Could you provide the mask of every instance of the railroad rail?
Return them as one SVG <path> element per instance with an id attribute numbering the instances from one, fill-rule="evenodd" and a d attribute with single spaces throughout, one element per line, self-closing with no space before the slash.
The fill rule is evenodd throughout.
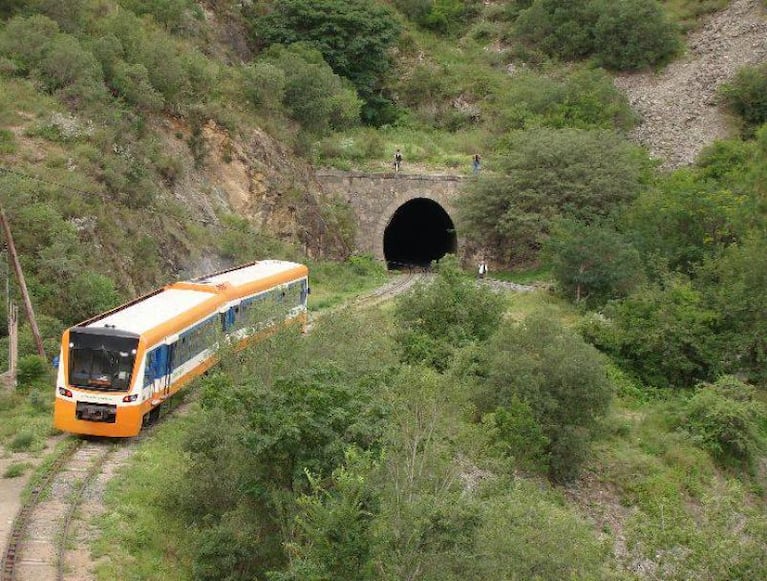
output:
<path id="1" fill-rule="evenodd" d="M 146 437 L 150 437 L 160 422 L 146 427 L 139 436 L 117 440 L 106 438 L 78 439 L 72 438 L 68 445 L 40 475 L 29 496 L 24 502 L 14 521 L 8 545 L 3 556 L 0 581 L 36 581 L 51 580 L 62 581 L 67 577 L 66 564 L 67 544 L 70 540 L 72 525 L 88 489 L 102 472 L 116 450 L 134 447 Z M 182 409 L 183 403 L 166 408 L 166 414 L 172 411 L 176 413 Z"/>

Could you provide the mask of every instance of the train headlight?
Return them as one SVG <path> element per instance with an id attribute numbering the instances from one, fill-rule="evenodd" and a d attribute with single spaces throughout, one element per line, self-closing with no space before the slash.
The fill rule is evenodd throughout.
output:
<path id="1" fill-rule="evenodd" d="M 130 394 L 132 395 L 127 395 L 122 398 L 122 402 L 126 403 L 130 403 L 136 401 L 138 397 L 138 394 Z"/>
<path id="2" fill-rule="evenodd" d="M 73 397 L 73 395 L 72 391 L 68 389 L 63 387 L 59 387 L 58 390 L 59 394 L 65 397 Z"/>

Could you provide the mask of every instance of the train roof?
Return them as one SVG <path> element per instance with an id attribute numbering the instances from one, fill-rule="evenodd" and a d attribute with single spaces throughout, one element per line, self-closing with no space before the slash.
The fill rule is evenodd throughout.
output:
<path id="1" fill-rule="evenodd" d="M 84 327 L 108 327 L 134 333 L 140 335 L 157 326 L 173 319 L 211 299 L 214 295 L 209 292 L 181 289 L 167 288 L 157 293 L 114 312 L 103 318 L 88 323 Z"/>
<path id="2" fill-rule="evenodd" d="M 297 268 L 305 267 L 300 264 L 292 262 L 276 260 L 262 260 L 230 270 L 198 278 L 192 281 L 198 283 L 207 283 L 215 285 L 228 283 L 235 287 L 241 286 L 279 274 L 287 273 Z"/>
<path id="3" fill-rule="evenodd" d="M 191 280 L 174 283 L 113 310 L 77 325 L 79 329 L 111 328 L 115 331 L 143 335 L 149 333 L 152 340 L 177 332 L 209 313 L 226 304 L 233 298 L 232 293 L 242 296 L 246 292 L 256 292 L 307 273 L 306 267 L 298 263 L 276 260 L 263 260 Z"/>

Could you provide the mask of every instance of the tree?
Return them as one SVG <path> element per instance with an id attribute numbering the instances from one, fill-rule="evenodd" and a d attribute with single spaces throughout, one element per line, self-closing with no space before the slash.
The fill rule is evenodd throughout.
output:
<path id="1" fill-rule="evenodd" d="M 722 186 L 714 180 L 702 180 L 695 171 L 680 170 L 667 177 L 659 180 L 654 187 L 644 192 L 626 213 L 624 220 L 626 230 L 632 233 L 634 243 L 646 259 L 653 261 L 663 260 L 670 270 L 691 274 L 705 258 L 715 256 L 744 235 L 757 212 L 758 197 Z"/>
<path id="2" fill-rule="evenodd" d="M 626 242 L 625 238 L 608 224 L 587 225 L 582 222 L 563 220 L 554 229 L 545 247 L 545 253 L 553 268 L 553 272 L 561 291 L 572 300 L 579 302 L 583 301 L 591 306 L 603 304 L 608 300 L 628 295 L 643 279 L 643 267 L 639 253 L 633 246 Z"/>
<path id="3" fill-rule="evenodd" d="M 516 418 L 513 422 L 524 426 L 524 433 L 532 438 L 529 445 L 539 447 L 543 443 L 549 474 L 556 481 L 566 481 L 575 477 L 586 455 L 587 444 L 599 416 L 605 413 L 611 398 L 611 388 L 601 356 L 593 347 L 587 344 L 575 333 L 542 312 L 530 315 L 523 322 L 501 326 L 483 351 L 476 378 L 479 387 L 475 400 L 480 413 L 496 412 L 499 407 Z M 524 417 L 519 418 L 520 402 L 525 403 L 541 430 L 534 429 Z M 542 443 L 541 434 L 546 438 Z"/>
<path id="4" fill-rule="evenodd" d="M 353 87 L 346 81 L 334 73 L 324 60 L 318 51 L 305 44 L 295 44 L 288 47 L 277 45 L 271 47 L 263 56 L 263 62 L 274 65 L 285 74 L 285 85 L 283 101 L 291 117 L 302 124 L 303 128 L 310 132 L 320 135 L 334 129 L 343 129 L 352 126 L 359 121 L 361 103 Z"/>
<path id="5" fill-rule="evenodd" d="M 590 338 L 599 346 L 612 355 L 647 385 L 657 387 L 690 387 L 715 375 L 720 365 L 717 355 L 717 326 L 720 315 L 714 310 L 714 306 L 685 277 L 669 275 L 661 282 L 640 287 L 629 297 L 606 308 L 608 321 Z"/>
<path id="6" fill-rule="evenodd" d="M 767 377 L 767 252 L 767 240 L 764 235 L 755 233 L 740 244 L 731 246 L 718 259 L 707 262 L 701 272 L 700 284 L 709 302 L 721 317 L 717 329 L 720 336 L 721 351 L 719 357 L 727 372 L 746 375 L 756 381 L 763 382 Z"/>
<path id="7" fill-rule="evenodd" d="M 440 262 L 437 279 L 429 285 L 421 285 L 397 300 L 397 319 L 400 325 L 398 339 L 404 360 L 410 363 L 423 363 L 440 370 L 446 369 L 454 350 L 472 343 L 487 340 L 500 324 L 504 308 L 503 298 L 484 287 L 477 286 L 461 272 L 454 257 L 446 257 Z"/>
<path id="8" fill-rule="evenodd" d="M 350 80 L 363 98 L 369 103 L 373 101 L 382 79 L 390 67 L 389 50 L 400 34 L 400 27 L 389 8 L 372 0 L 274 0 L 268 4 L 269 11 L 265 14 L 257 14 L 254 8 L 248 15 L 252 25 L 251 34 L 253 42 L 257 47 L 263 48 L 276 44 L 289 45 L 298 42 L 303 42 L 319 51 L 335 73 Z"/>
<path id="9" fill-rule="evenodd" d="M 607 215 L 635 198 L 645 180 L 647 159 L 636 147 L 610 132 L 597 131 L 537 129 L 513 134 L 509 139 L 508 152 L 498 163 L 503 176 L 480 178 L 466 196 L 459 201 L 459 216 L 467 236 L 495 252 L 498 258 L 508 261 L 531 261 L 535 259 L 555 220 L 560 217 L 574 218 L 588 223 Z"/>

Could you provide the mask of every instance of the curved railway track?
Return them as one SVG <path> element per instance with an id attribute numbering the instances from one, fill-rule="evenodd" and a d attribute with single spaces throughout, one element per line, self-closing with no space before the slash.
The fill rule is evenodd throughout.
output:
<path id="1" fill-rule="evenodd" d="M 70 445 L 39 475 L 30 495 L 24 502 L 14 521 L 8 545 L 3 556 L 1 581 L 63 581 L 67 579 L 80 580 L 88 576 L 85 571 L 67 571 L 67 555 L 72 552 L 74 525 L 84 500 L 100 479 L 102 487 L 142 439 L 151 435 L 158 423 L 143 429 L 139 436 L 117 440 L 104 438 L 72 439 Z M 184 406 L 180 403 L 167 408 L 166 412 L 178 413 Z"/>
<path id="2" fill-rule="evenodd" d="M 80 579 L 80 573 L 67 570 L 67 552 L 78 510 L 89 489 L 101 474 L 116 450 L 130 448 L 153 431 L 153 426 L 144 429 L 138 437 L 116 441 L 109 439 L 74 439 L 40 475 L 14 521 L 8 545 L 3 555 L 0 581 L 32 581 Z M 360 296 L 344 306 L 369 307 L 382 303 L 411 288 L 414 284 L 428 276 L 427 273 L 410 271 L 398 276 L 392 281 L 368 294 Z M 336 310 L 311 316 L 309 325 L 319 317 Z"/>
<path id="3" fill-rule="evenodd" d="M 115 443 L 105 440 L 76 440 L 44 471 L 14 521 L 10 539 L 3 558 L 2 581 L 38 581 L 46 579 L 65 579 L 64 559 L 72 521 L 86 489 L 92 481 L 100 472 L 104 463 L 115 448 Z"/>

